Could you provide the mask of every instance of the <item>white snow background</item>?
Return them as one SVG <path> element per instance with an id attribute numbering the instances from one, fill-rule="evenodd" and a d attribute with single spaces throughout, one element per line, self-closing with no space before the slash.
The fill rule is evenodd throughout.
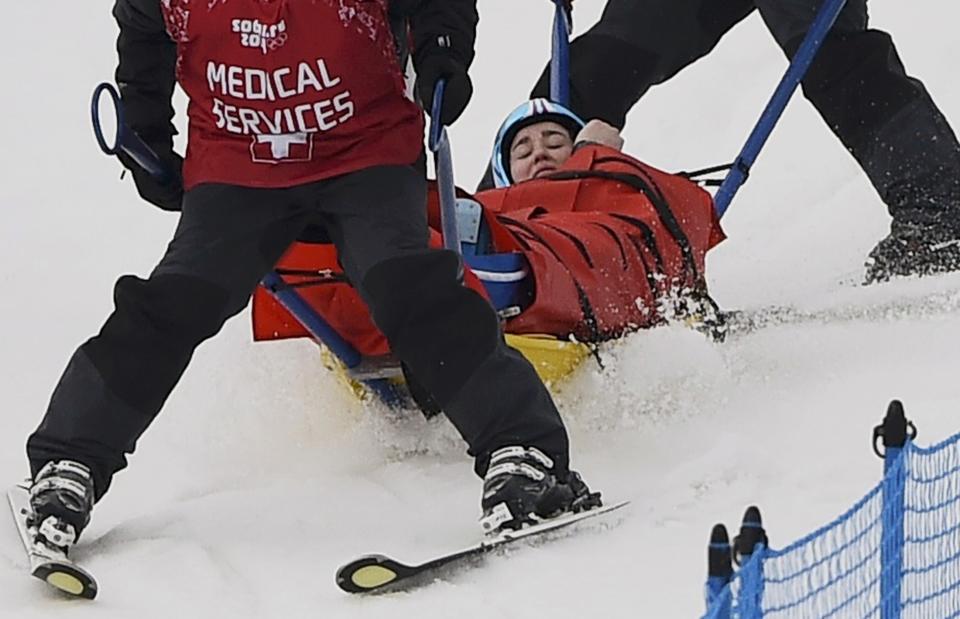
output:
<path id="1" fill-rule="evenodd" d="M 679 327 L 639 333 L 605 349 L 606 372 L 587 363 L 557 398 L 571 430 L 574 466 L 609 499 L 634 502 L 614 526 L 515 550 L 414 592 L 367 598 L 345 596 L 333 584 L 336 567 L 360 553 L 380 552 L 415 561 L 478 539 L 479 486 L 460 441 L 445 421 L 425 423 L 415 413 L 400 419 L 351 399 L 325 370 L 311 341 L 252 344 L 247 311 L 229 323 L 219 337 L 201 346 L 187 374 L 102 503 L 75 554 L 98 578 L 102 592 L 94 603 L 64 599 L 30 578 L 14 527 L 0 527 L 0 618 L 255 618 L 695 617 L 701 614 L 706 542 L 713 522 L 735 526 L 748 503 L 760 505 L 774 546 L 780 547 L 836 517 L 879 480 L 882 464 L 870 451 L 870 433 L 891 398 L 902 398 L 926 445 L 960 431 L 958 369 L 960 275 L 861 288 L 862 260 L 889 224 L 885 209 L 860 171 L 808 103 L 796 97 L 724 221 L 730 239 L 708 257 L 712 293 L 725 308 L 790 306 L 818 313 L 825 319 L 771 328 L 720 345 Z M 130 178 L 119 182 L 120 165 L 99 153 L 90 130 L 88 103 L 93 86 L 113 75 L 115 29 L 108 0 L 6 3 L 1 39 L 3 147 L 0 153 L 0 284 L 0 394 L 0 475 L 11 484 L 27 474 L 23 443 L 40 420 L 53 387 L 74 348 L 97 330 L 111 309 L 112 284 L 121 273 L 146 274 L 162 254 L 177 218 L 140 202 Z M 787 63 L 756 15 L 731 31 L 713 54 L 651 92 L 634 110 L 625 133 L 628 151 L 666 170 L 692 169 L 733 160 Z M 541 0 L 483 0 L 473 104 L 451 131 L 458 181 L 469 188 L 478 180 L 499 120 L 526 95 L 548 54 L 552 4 Z M 908 70 L 923 80 L 949 119 L 960 124 L 960 88 L 956 81 L 958 4 L 949 0 L 871 0 L 873 25 L 892 31 Z M 582 32 L 598 18 L 603 0 L 576 0 L 576 32 Z"/>

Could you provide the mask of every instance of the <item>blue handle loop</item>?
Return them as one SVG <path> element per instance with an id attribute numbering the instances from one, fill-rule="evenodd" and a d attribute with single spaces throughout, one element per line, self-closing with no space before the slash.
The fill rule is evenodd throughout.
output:
<path id="1" fill-rule="evenodd" d="M 103 82 L 95 88 L 91 102 L 91 118 L 96 139 L 99 146 L 104 153 L 112 156 L 119 153 L 120 134 L 121 128 L 125 125 L 123 110 L 118 91 L 111 83 Z M 100 118 L 99 104 L 104 93 L 106 93 L 111 97 L 115 111 L 117 131 L 114 137 L 114 143 L 112 147 L 108 144 L 103 133 Z"/>
<path id="2" fill-rule="evenodd" d="M 122 102 L 118 91 L 111 83 L 103 82 L 95 88 L 91 102 L 91 118 L 96 139 L 101 150 L 107 155 L 116 156 L 122 152 L 127 155 L 154 177 L 161 183 L 166 182 L 171 177 L 171 172 L 163 163 L 152 149 L 132 130 L 127 126 Z M 109 95 L 113 103 L 117 126 L 114 146 L 109 145 L 103 133 L 99 105 L 104 93 Z"/>

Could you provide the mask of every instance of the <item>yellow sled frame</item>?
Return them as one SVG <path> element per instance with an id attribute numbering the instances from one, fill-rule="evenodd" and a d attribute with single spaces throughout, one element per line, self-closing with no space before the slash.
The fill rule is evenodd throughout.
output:
<path id="1" fill-rule="evenodd" d="M 530 334 L 525 335 L 505 334 L 507 344 L 521 352 L 531 363 L 542 380 L 549 386 L 559 384 L 573 373 L 591 352 L 590 347 L 578 342 L 561 340 L 550 335 Z M 323 347 L 323 358 L 325 365 L 335 373 L 343 384 L 359 399 L 366 399 L 370 394 L 369 390 L 341 364 L 329 350 Z M 403 378 L 399 371 L 394 371 L 390 377 L 393 382 L 403 384 Z"/>

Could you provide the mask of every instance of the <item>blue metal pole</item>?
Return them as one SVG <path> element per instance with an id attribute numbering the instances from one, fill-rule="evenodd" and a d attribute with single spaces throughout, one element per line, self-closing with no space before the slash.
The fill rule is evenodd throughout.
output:
<path id="1" fill-rule="evenodd" d="M 846 3 L 846 0 L 825 0 L 818 12 L 804 40 L 750 135 L 715 197 L 715 208 L 719 218 L 724 215 L 737 191 L 746 179 L 752 167 L 797 87 L 803 79 L 822 44 Z"/>
<path id="2" fill-rule="evenodd" d="M 332 326 L 317 313 L 296 290 L 287 285 L 281 277 L 275 271 L 271 271 L 262 279 L 262 284 L 277 300 L 284 308 L 294 315 L 315 340 L 323 344 L 348 368 L 353 368 L 360 364 L 362 357 L 358 351 L 335 331 Z"/>
<path id="3" fill-rule="evenodd" d="M 446 129 L 440 120 L 443 99 L 446 85 L 445 80 L 439 80 L 436 86 L 432 104 L 430 133 L 428 142 L 430 150 L 434 153 L 434 162 L 436 171 L 441 214 L 441 229 L 445 248 L 460 254 L 461 248 L 456 213 L 456 193 L 450 144 Z"/>
<path id="4" fill-rule="evenodd" d="M 331 351 L 344 366 L 349 369 L 356 368 L 363 360 L 362 355 L 333 328 L 296 290 L 287 285 L 275 271 L 271 271 L 262 279 L 262 285 L 276 300 L 299 321 L 317 343 L 321 344 Z M 400 406 L 408 401 L 397 386 L 388 379 L 378 378 L 359 381 L 373 392 L 378 398 L 389 406 Z"/>
<path id="5" fill-rule="evenodd" d="M 551 100 L 569 108 L 570 100 L 569 73 L 569 41 L 571 26 L 571 14 L 567 6 L 567 0 L 554 0 L 556 6 L 553 25 L 552 50 L 550 69 Z"/>

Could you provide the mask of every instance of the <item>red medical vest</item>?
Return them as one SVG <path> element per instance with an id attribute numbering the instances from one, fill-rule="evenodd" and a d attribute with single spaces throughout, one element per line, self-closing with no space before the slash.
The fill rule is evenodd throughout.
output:
<path id="1" fill-rule="evenodd" d="M 377 165 L 408 164 L 416 160 L 423 145 L 423 119 L 421 109 L 405 95 L 404 83 L 388 22 L 386 0 L 163 0 L 161 4 L 168 32 L 178 46 L 177 79 L 190 99 L 188 145 L 184 169 L 185 189 L 208 181 L 254 187 L 289 187 Z"/>

